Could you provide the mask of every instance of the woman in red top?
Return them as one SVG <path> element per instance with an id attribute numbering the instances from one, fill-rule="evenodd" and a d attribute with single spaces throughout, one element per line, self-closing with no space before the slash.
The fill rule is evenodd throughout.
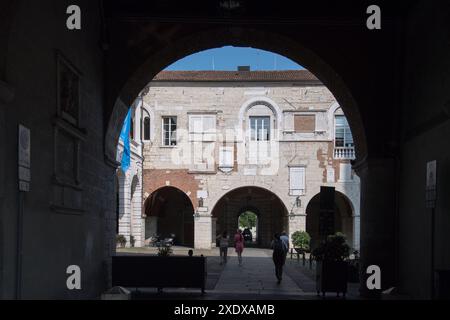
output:
<path id="1" fill-rule="evenodd" d="M 244 247 L 244 238 L 240 229 L 237 229 L 237 231 L 234 237 L 235 247 L 236 252 L 238 256 L 239 265 L 241 266 L 242 264 L 242 254 Z"/>

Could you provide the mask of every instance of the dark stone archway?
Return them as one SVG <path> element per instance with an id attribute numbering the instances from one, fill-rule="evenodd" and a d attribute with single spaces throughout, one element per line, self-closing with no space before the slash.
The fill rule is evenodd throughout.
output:
<path id="1" fill-rule="evenodd" d="M 338 232 L 342 233 L 346 236 L 347 242 L 352 248 L 357 248 L 354 243 L 354 217 L 352 205 L 349 199 L 343 194 L 335 190 L 334 203 L 334 214 L 333 221 L 334 227 L 333 233 Z M 311 248 L 314 249 L 319 245 L 321 241 L 325 240 L 326 235 L 320 234 L 320 192 L 312 198 L 307 205 L 306 210 L 306 230 L 311 237 Z"/>
<path id="2" fill-rule="evenodd" d="M 275 232 L 288 231 L 288 210 L 278 196 L 269 190 L 260 187 L 252 186 L 245 186 L 230 191 L 223 196 L 219 200 L 215 205 L 212 211 L 212 217 L 216 219 L 216 236 L 226 231 L 233 236 L 238 226 L 238 218 L 244 211 L 249 210 L 258 215 L 258 246 L 269 248 Z"/>
<path id="3" fill-rule="evenodd" d="M 155 234 L 159 235 L 163 238 L 168 237 L 172 234 L 175 234 L 175 244 L 193 247 L 194 241 L 194 209 L 190 199 L 183 191 L 175 187 L 167 186 L 154 191 L 146 200 L 144 206 L 146 218 L 146 230 L 145 239 L 148 239 Z"/>

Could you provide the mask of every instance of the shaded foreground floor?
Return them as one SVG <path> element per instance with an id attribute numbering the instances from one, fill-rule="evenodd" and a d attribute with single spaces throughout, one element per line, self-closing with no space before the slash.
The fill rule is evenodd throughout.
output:
<path id="1" fill-rule="evenodd" d="M 202 254 L 207 257 L 208 275 L 206 289 L 206 294 L 202 295 L 199 290 L 191 289 L 164 289 L 162 293 L 158 293 L 156 289 L 150 288 L 145 288 L 133 293 L 133 299 L 192 300 L 270 300 L 298 300 L 323 299 L 318 297 L 315 288 L 314 273 L 308 269 L 308 263 L 305 267 L 295 259 L 287 259 L 281 284 L 277 284 L 273 262 L 271 258 L 272 250 L 251 248 L 245 248 L 243 258 L 243 265 L 239 267 L 237 257 L 233 248 L 230 248 L 228 262 L 224 265 L 220 265 L 218 249 L 206 250 L 195 250 L 195 255 Z M 119 249 L 117 254 L 156 254 L 156 248 L 135 248 L 131 249 Z M 357 284 L 349 284 L 347 299 L 358 299 Z M 186 255 L 188 248 L 174 247 L 174 255 Z M 326 299 L 339 299 L 332 293 L 328 293 Z"/>

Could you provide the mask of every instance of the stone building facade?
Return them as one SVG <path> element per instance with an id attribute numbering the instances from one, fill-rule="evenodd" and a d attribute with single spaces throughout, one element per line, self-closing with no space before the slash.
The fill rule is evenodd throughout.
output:
<path id="1" fill-rule="evenodd" d="M 234 232 L 239 214 L 249 209 L 258 215 L 259 245 L 267 247 L 274 232 L 307 230 L 316 244 L 320 238 L 319 197 L 322 186 L 335 187 L 335 200 L 334 231 L 344 231 L 352 248 L 359 249 L 359 217 L 360 185 L 359 178 L 352 170 L 350 161 L 355 157 L 353 139 L 344 114 L 330 91 L 307 70 L 287 71 L 163 71 L 144 89 L 134 106 L 133 132 L 136 162 L 120 183 L 119 232 L 129 237 L 131 223 L 137 246 L 144 245 L 146 239 L 162 230 L 177 234 L 180 243 L 198 248 L 210 248 L 215 246 L 215 237 L 223 231 Z M 175 203 L 186 203 L 186 207 L 169 209 Z M 134 178 L 137 194 L 130 198 Z M 134 212 L 130 221 L 130 211 Z"/>

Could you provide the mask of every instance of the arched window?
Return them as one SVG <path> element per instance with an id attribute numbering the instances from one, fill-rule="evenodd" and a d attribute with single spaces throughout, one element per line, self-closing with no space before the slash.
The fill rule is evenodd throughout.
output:
<path id="1" fill-rule="evenodd" d="M 146 111 L 145 110 L 143 114 L 142 129 L 142 137 L 141 137 L 143 141 L 149 141 L 150 139 L 151 134 L 150 133 L 150 117 Z"/>
<path id="2" fill-rule="evenodd" d="M 130 122 L 130 138 L 133 139 L 134 139 L 134 115 L 132 114 Z"/>

